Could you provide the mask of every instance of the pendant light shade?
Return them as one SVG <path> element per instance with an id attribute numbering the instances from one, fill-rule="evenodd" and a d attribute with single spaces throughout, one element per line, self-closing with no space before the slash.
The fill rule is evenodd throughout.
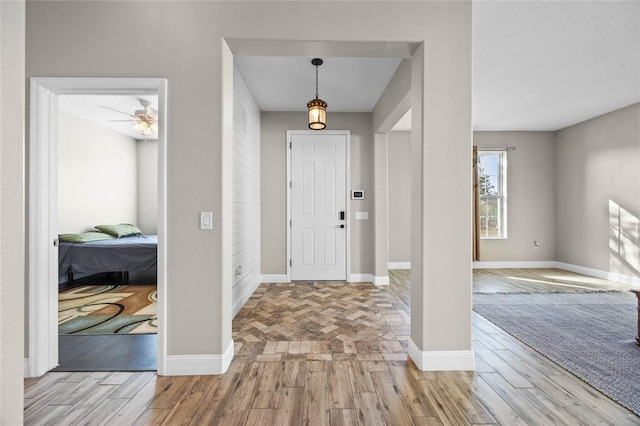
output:
<path id="1" fill-rule="evenodd" d="M 315 99 L 313 99 L 307 103 L 309 128 L 313 130 L 323 130 L 326 126 L 326 111 L 327 103 L 318 97 L 318 66 L 323 65 L 323 60 L 315 57 L 311 62 L 316 68 L 316 88 Z"/>

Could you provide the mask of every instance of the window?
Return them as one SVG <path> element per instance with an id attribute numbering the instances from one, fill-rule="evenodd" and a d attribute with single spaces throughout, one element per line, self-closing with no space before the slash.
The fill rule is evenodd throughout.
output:
<path id="1" fill-rule="evenodd" d="M 480 233 L 481 238 L 507 238 L 506 213 L 506 179 L 507 161 L 506 150 L 484 150 L 478 149 L 478 178 Z"/>

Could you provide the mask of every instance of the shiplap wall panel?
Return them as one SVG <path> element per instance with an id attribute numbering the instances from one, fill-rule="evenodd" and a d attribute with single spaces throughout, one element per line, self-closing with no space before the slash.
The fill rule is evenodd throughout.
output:
<path id="1" fill-rule="evenodd" d="M 260 284 L 261 261 L 260 196 L 261 190 L 260 167 L 260 111 L 251 93 L 238 69 L 234 67 L 234 114 L 233 147 L 233 271 L 236 272 L 238 267 L 242 267 L 242 275 L 234 275 L 233 284 L 233 316 L 236 314 Z"/>

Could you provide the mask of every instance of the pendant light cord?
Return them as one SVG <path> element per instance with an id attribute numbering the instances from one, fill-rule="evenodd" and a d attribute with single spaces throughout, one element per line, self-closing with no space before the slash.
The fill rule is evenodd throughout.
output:
<path id="1" fill-rule="evenodd" d="M 317 100 L 319 96 L 318 91 L 318 65 L 315 65 L 316 69 L 316 91 L 315 96 Z"/>

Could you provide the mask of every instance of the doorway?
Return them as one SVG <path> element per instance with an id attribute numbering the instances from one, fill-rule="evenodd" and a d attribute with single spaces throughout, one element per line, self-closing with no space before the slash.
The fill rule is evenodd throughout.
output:
<path id="1" fill-rule="evenodd" d="M 166 174 L 166 79 L 151 78 L 31 78 L 29 162 L 29 322 L 28 361 L 25 373 L 27 377 L 39 376 L 58 366 L 58 253 L 57 182 L 58 164 L 57 151 L 58 97 L 64 95 L 103 95 L 158 96 L 158 147 L 157 164 L 158 168 L 157 227 L 157 292 L 158 296 L 157 311 L 158 318 L 157 351 L 157 371 L 161 375 L 165 367 L 165 329 L 164 325 L 166 274 L 165 268 L 166 202 L 165 178 Z"/>
<path id="2" fill-rule="evenodd" d="M 288 243 L 289 259 L 289 276 L 291 280 L 320 281 L 346 281 L 349 261 L 349 217 L 347 197 L 348 175 L 349 131 L 287 131 L 287 140 L 289 147 L 289 233 Z"/>

